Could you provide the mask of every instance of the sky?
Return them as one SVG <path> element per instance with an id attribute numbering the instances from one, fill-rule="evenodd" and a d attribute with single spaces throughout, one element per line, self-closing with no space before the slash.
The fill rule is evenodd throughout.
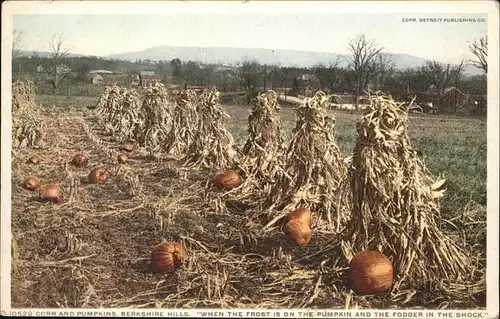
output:
<path id="1" fill-rule="evenodd" d="M 384 48 L 384 52 L 403 53 L 429 59 L 435 59 L 448 63 L 456 63 L 463 59 L 467 60 L 473 57 L 469 51 L 469 43 L 487 34 L 487 14 L 481 14 L 355 14 L 327 14 L 274 14 L 258 15 L 228 14 L 126 15 L 99 15 L 41 14 L 13 15 L 13 29 L 23 32 L 22 50 L 50 51 L 49 43 L 54 34 L 62 33 L 64 41 L 72 53 L 95 55 L 102 56 L 131 51 L 137 51 L 161 45 L 184 46 L 260 48 L 301 50 L 347 54 L 349 40 L 362 33 Z M 477 22 L 444 22 L 445 18 L 474 18 Z M 442 19 L 441 22 L 418 22 L 420 18 L 429 18 Z M 403 19 L 416 18 L 417 22 L 404 22 Z"/>

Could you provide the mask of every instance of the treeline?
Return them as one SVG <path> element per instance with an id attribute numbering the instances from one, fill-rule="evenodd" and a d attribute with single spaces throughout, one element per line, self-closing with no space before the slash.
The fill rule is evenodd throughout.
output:
<path id="1" fill-rule="evenodd" d="M 93 57 L 68 57 L 68 51 L 62 49 L 62 38 L 54 38 L 53 52 L 45 56 L 36 56 L 26 57 L 14 53 L 13 66 L 13 78 L 31 77 L 40 88 L 50 89 L 54 95 L 65 87 L 71 88 L 76 85 L 88 86 L 90 79 L 89 70 L 106 70 L 115 73 L 111 75 L 101 73 L 106 84 L 130 85 L 132 76 L 142 71 L 154 71 L 161 79 L 164 84 L 175 84 L 182 87 L 190 85 L 216 86 L 220 92 L 245 92 L 249 100 L 259 92 L 269 89 L 281 90 L 294 95 L 310 95 L 319 90 L 332 93 L 353 95 L 356 106 L 360 97 L 368 90 L 381 90 L 400 100 L 407 100 L 416 95 L 424 102 L 429 101 L 429 95 L 441 111 L 456 112 L 457 107 L 463 107 L 465 103 L 445 103 L 446 93 L 450 87 L 454 87 L 467 96 L 468 104 L 485 109 L 485 97 L 487 85 L 486 76 L 487 68 L 486 57 L 487 40 L 483 38 L 471 45 L 471 52 L 478 57 L 477 61 L 468 61 L 484 70 L 484 75 L 468 76 L 464 74 L 466 61 L 454 65 L 431 61 L 418 68 L 398 70 L 388 54 L 383 53 L 382 48 L 362 34 L 348 43 L 350 57 L 345 61 L 332 61 L 326 65 L 318 64 L 310 68 L 286 67 L 275 65 L 263 65 L 255 61 L 245 61 L 235 66 L 227 66 L 220 64 L 207 64 L 194 61 L 183 61 L 179 58 L 159 61 L 144 60 L 126 61 Z M 75 90 L 67 89 L 76 95 Z"/>
<path id="2" fill-rule="evenodd" d="M 141 71 L 153 71 L 160 76 L 164 84 L 216 86 L 219 91 L 224 92 L 245 91 L 250 98 L 260 91 L 271 89 L 286 89 L 289 94 L 309 95 L 316 90 L 322 90 L 329 93 L 346 94 L 354 94 L 357 86 L 356 75 L 353 69 L 340 67 L 338 62 L 333 62 L 328 65 L 319 64 L 311 68 L 283 67 L 272 65 L 262 65 L 255 61 L 246 61 L 237 66 L 229 67 L 218 64 L 204 64 L 193 61 L 182 61 L 178 59 L 167 61 L 138 60 L 133 62 L 90 57 L 73 57 L 64 59 L 64 64 L 71 70 L 59 85 L 58 90 L 66 93 L 66 86 L 84 85 L 90 82 L 89 70 L 107 70 L 116 73 L 112 75 L 102 74 L 108 84 L 115 83 L 122 85 L 130 85 L 131 76 Z M 485 95 L 487 86 L 486 75 L 467 76 L 463 74 L 463 66 L 453 66 L 433 61 L 419 68 L 397 70 L 390 64 L 368 73 L 367 88 L 388 92 L 396 99 L 406 99 L 412 95 L 433 90 L 438 97 L 444 98 L 444 90 L 452 85 L 472 97 Z M 52 61 L 50 57 L 38 57 L 18 57 L 13 60 L 13 74 L 14 80 L 20 77 L 30 77 L 38 86 L 46 91 L 55 91 L 53 83 Z M 77 95 L 76 89 L 72 93 Z"/>

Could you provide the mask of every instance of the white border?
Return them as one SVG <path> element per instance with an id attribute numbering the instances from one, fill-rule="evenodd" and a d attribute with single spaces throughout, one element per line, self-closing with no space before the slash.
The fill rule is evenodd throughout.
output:
<path id="1" fill-rule="evenodd" d="M 487 311 L 473 311 L 482 314 L 483 319 L 497 317 L 499 312 L 499 274 L 497 270 L 499 262 L 498 242 L 499 218 L 498 184 L 499 160 L 498 156 L 499 148 L 499 71 L 498 67 L 499 53 L 499 10 L 497 1 L 325 1 L 261 1 L 257 2 L 223 1 L 214 2 L 202 1 L 124 1 L 117 5 L 117 1 L 79 1 L 13 1 L 2 3 L 2 40 L 1 125 L 2 154 L 1 159 L 1 257 L 1 267 L 0 284 L 1 290 L 0 309 L 8 314 L 11 310 L 10 283 L 11 237 L 10 220 L 11 198 L 11 74 L 12 20 L 13 14 L 184 14 L 281 14 L 356 13 L 384 14 L 391 13 L 488 13 L 488 37 L 489 43 L 488 54 L 488 116 L 487 123 L 488 137 L 487 160 L 488 182 L 487 186 L 488 198 L 487 229 Z M 15 309 L 18 315 L 22 313 L 34 315 L 50 312 L 62 315 L 80 316 L 84 312 L 115 312 L 118 317 L 126 309 Z M 201 309 L 174 309 L 164 310 L 145 309 L 133 311 L 134 313 L 159 311 L 161 316 L 167 316 L 169 312 L 174 312 L 182 316 L 201 316 Z M 282 318 L 286 312 L 296 314 L 309 312 L 309 310 L 293 310 L 289 309 L 271 310 L 239 309 L 229 310 L 211 309 L 215 311 L 221 311 L 227 316 L 232 312 L 241 312 L 244 316 L 248 316 L 247 311 L 269 311 L 271 316 L 278 311 Z M 397 318 L 406 310 L 372 310 L 352 310 L 351 315 L 355 312 L 365 313 L 379 311 L 390 312 L 390 317 Z M 434 317 L 438 313 L 462 313 L 466 311 L 426 311 L 423 317 Z M 313 310 L 312 316 L 321 316 L 322 310 Z M 93 316 L 106 316 L 106 313 Z"/>

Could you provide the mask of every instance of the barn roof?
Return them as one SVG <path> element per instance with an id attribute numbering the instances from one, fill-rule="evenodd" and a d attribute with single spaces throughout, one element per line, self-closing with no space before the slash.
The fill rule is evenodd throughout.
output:
<path id="1" fill-rule="evenodd" d="M 155 76 L 155 72 L 153 71 L 141 71 L 138 73 L 142 76 Z"/>
<path id="2" fill-rule="evenodd" d="M 458 92 L 464 96 L 466 96 L 466 94 L 461 91 L 457 88 L 453 86 L 452 87 L 448 87 L 444 89 L 444 94 L 447 94 L 452 91 L 456 91 Z"/>
<path id="3" fill-rule="evenodd" d="M 89 77 L 92 78 L 103 79 L 103 78 L 100 74 L 96 73 L 94 73 Z"/>

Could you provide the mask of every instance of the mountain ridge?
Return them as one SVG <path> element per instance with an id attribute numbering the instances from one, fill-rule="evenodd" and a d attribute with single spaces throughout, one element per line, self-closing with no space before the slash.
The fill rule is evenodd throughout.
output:
<path id="1" fill-rule="evenodd" d="M 294 67 L 311 67 L 320 63 L 328 65 L 331 62 L 338 60 L 340 67 L 347 67 L 348 54 L 344 54 L 288 49 L 250 48 L 232 47 L 212 47 L 182 46 L 160 45 L 136 51 L 125 52 L 103 56 L 79 54 L 70 53 L 69 57 L 81 57 L 90 56 L 110 59 L 114 59 L 131 61 L 148 59 L 154 61 L 165 60 L 169 61 L 175 58 L 178 58 L 183 61 L 197 61 L 203 63 L 220 63 L 224 65 L 236 65 L 245 60 L 255 60 L 262 64 L 276 65 Z M 398 53 L 386 52 L 393 61 L 396 69 L 417 68 L 423 66 L 429 59 L 423 58 L 405 53 Z M 466 64 L 465 74 L 470 75 L 475 75 L 482 74 L 482 71 L 471 64 Z M 33 55 L 46 56 L 51 53 L 38 51 L 20 51 L 24 56 Z"/>
<path id="2" fill-rule="evenodd" d="M 234 65 L 248 59 L 257 61 L 262 64 L 266 64 L 286 66 L 311 67 L 319 63 L 327 64 L 339 58 L 339 66 L 346 67 L 348 55 L 345 54 L 289 49 L 251 48 L 233 47 L 212 47 L 160 45 L 137 51 L 124 52 L 105 56 L 109 58 L 122 59 L 131 61 L 138 59 L 149 59 L 153 61 L 164 60 L 171 60 L 175 58 L 188 61 L 190 60 L 205 63 L 218 63 Z M 398 53 L 386 52 L 394 62 L 396 69 L 402 69 L 420 67 L 430 60 L 405 53 Z M 465 74 L 474 75 L 482 74 L 482 71 L 471 64 L 466 64 Z"/>

